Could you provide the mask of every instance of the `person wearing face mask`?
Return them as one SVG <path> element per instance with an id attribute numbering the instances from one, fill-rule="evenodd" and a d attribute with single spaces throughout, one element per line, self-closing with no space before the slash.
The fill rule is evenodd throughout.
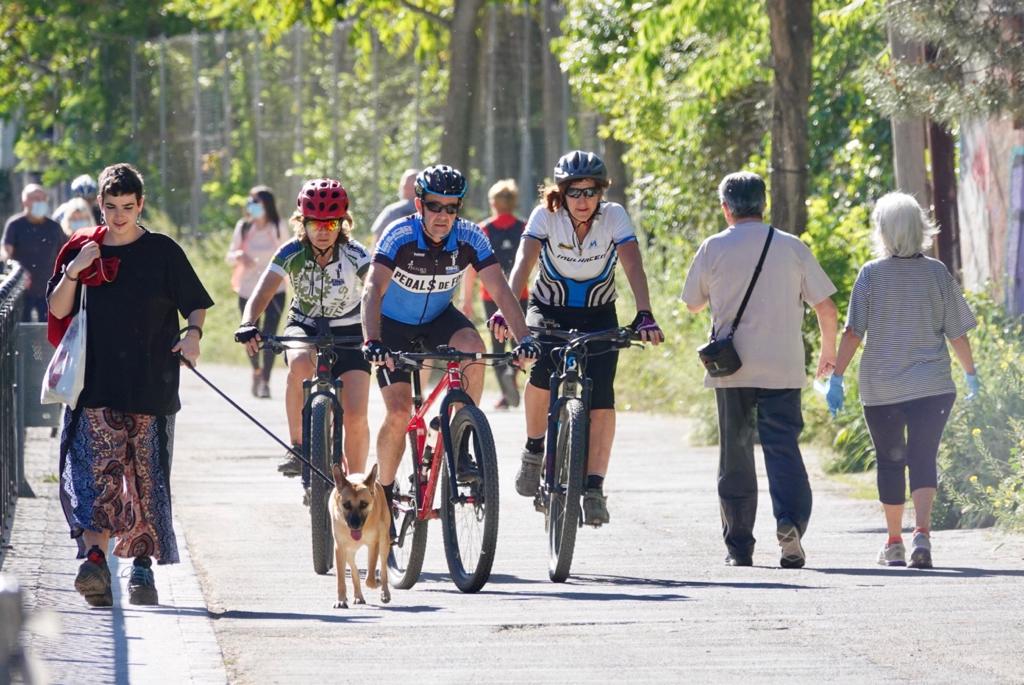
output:
<path id="1" fill-rule="evenodd" d="M 62 218 L 58 220 L 66 236 L 70 237 L 75 231 L 85 228 L 98 225 L 95 221 L 89 204 L 82 198 L 74 198 L 66 204 L 65 209 L 62 214 Z"/>
<path id="2" fill-rule="evenodd" d="M 49 209 L 46 192 L 42 186 L 34 183 L 26 186 L 22 192 L 23 211 L 10 217 L 5 226 L 1 241 L 3 258 L 17 261 L 26 269 L 28 277 L 22 321 L 29 322 L 34 321 L 45 322 L 47 318 L 46 289 L 47 278 L 57 256 L 67 237 L 59 224 L 48 217 Z"/>
<path id="3" fill-rule="evenodd" d="M 282 228 L 273 193 L 269 187 L 260 185 L 251 188 L 245 207 L 245 216 L 237 222 L 225 261 L 233 266 L 231 284 L 238 297 L 239 310 L 244 311 L 247 303 L 252 296 L 260 277 L 278 250 L 290 237 L 287 231 Z M 271 350 L 264 350 L 262 357 L 253 354 L 249 357 L 252 368 L 252 395 L 261 398 L 270 398 L 269 381 L 276 354 Z M 262 316 L 255 321 L 264 335 L 276 334 L 284 307 L 287 278 L 281 278 Z"/>
<path id="4" fill-rule="evenodd" d="M 526 223 L 510 278 L 511 290 L 520 293 L 539 260 L 542 265 L 531 287 L 526 317 L 529 324 L 538 327 L 543 320 L 554 321 L 560 329 L 588 332 L 618 327 L 614 273 L 620 260 L 638 310 L 630 326 L 643 341 L 658 345 L 665 338 L 652 313 L 646 275 L 633 223 L 622 205 L 604 200 L 603 193 L 611 183 L 603 160 L 594 153 L 578 150 L 563 154 L 554 167 L 554 184 L 542 190 L 542 205 L 536 207 Z M 595 526 L 610 523 L 603 486 L 615 433 L 614 382 L 618 355 L 607 343 L 592 345 L 586 371 L 592 382 L 589 444 L 583 505 L 584 523 Z M 519 495 L 533 498 L 539 487 L 543 460 L 551 375 L 555 365 L 547 343 L 539 362 L 533 367 L 524 395 L 527 437 L 515 486 Z M 500 337 L 505 329 L 504 308 L 489 320 L 491 331 Z"/>
<path id="5" fill-rule="evenodd" d="M 63 226 L 65 218 L 74 206 L 79 206 L 79 200 L 84 201 L 92 217 L 92 221 L 88 226 L 96 226 L 104 223 L 102 213 L 97 203 L 97 186 L 95 181 L 89 174 L 82 174 L 74 179 L 70 185 L 72 198 L 57 207 L 50 217 Z"/>

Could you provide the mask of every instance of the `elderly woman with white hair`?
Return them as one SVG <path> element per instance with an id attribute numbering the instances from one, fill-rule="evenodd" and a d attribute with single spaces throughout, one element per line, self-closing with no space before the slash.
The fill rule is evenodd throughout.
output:
<path id="1" fill-rule="evenodd" d="M 872 215 L 877 258 L 864 265 L 858 275 L 850 299 L 847 321 L 827 395 L 828 406 L 834 415 L 844 404 L 843 374 L 862 340 L 866 343 L 859 371 L 859 390 L 865 418 L 876 452 L 878 489 L 886 520 L 888 539 L 878 554 L 878 563 L 887 566 L 907 566 L 902 536 L 902 521 L 907 488 L 905 472 L 909 471 L 910 490 L 916 515 L 909 566 L 917 568 L 931 568 L 930 518 L 937 485 L 937 450 L 956 395 L 946 341 L 951 345 L 964 371 L 970 398 L 979 388 L 967 332 L 978 324 L 959 286 L 942 262 L 923 255 L 936 231 L 912 195 L 894 192 L 879 198 Z"/>

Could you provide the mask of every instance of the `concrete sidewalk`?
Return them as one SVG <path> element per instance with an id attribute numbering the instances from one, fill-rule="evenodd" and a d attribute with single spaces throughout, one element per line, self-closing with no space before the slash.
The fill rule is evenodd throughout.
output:
<path id="1" fill-rule="evenodd" d="M 27 478 L 37 497 L 18 499 L 11 541 L 0 570 L 16 577 L 22 587 L 26 608 L 31 616 L 26 638 L 30 653 L 41 670 L 44 683 L 223 683 L 227 681 L 222 659 L 182 528 L 175 519 L 181 564 L 153 567 L 160 600 L 159 607 L 134 607 L 127 602 L 127 578 L 131 562 L 107 555 L 113 578 L 114 605 L 112 609 L 89 608 L 73 587 L 78 566 L 76 542 L 69 537 L 57 490 L 58 440 L 49 438 L 49 428 L 29 429 L 25 459 Z"/>
<path id="2" fill-rule="evenodd" d="M 309 519 L 297 481 L 282 478 L 275 469 L 282 451 L 197 379 L 187 372 L 182 378 L 183 410 L 177 419 L 173 479 L 181 565 L 155 568 L 162 606 L 136 609 L 121 596 L 128 578 L 119 578 L 114 610 L 89 609 L 72 587 L 78 564 L 57 499 L 57 448 L 46 432 L 34 432 L 26 461 L 36 498 L 19 500 L 12 544 L 1 569 L 18 576 L 32 611 L 48 610 L 62 622 L 59 636 L 34 635 L 29 645 L 56 683 L 296 683 L 380 680 L 447 683 L 583 681 L 602 682 L 1023 682 L 1021 588 L 1024 577 L 1024 537 L 987 530 L 937 532 L 935 571 L 878 568 L 873 557 L 885 534 L 877 502 L 852 499 L 845 488 L 820 476 L 812 449 L 806 453 L 816 500 L 805 570 L 781 570 L 760 455 L 760 500 L 754 568 L 725 567 L 714 487 L 717 449 L 688 445 L 689 422 L 674 417 L 621 413 L 608 485 L 613 523 L 598 530 L 584 529 L 577 540 L 572 575 L 566 584 L 549 583 L 543 520 L 512 487 L 522 440 L 522 411 L 488 411 L 500 460 L 501 521 L 494 573 L 480 594 L 464 595 L 448 579 L 439 525 L 432 524 L 423 576 L 414 589 L 393 592 L 391 604 L 380 605 L 376 591 L 367 592 L 367 606 L 333 610 L 335 575 L 314 575 L 310 560 Z M 275 373 L 272 402 L 249 397 L 247 369 L 204 365 L 200 370 L 276 433 L 284 434 L 283 373 Z M 370 426 L 375 432 L 382 415 L 379 392 L 371 389 Z"/>

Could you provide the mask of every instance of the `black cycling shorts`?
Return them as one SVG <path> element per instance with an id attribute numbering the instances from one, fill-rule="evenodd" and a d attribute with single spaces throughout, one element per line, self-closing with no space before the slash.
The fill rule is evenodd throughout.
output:
<path id="1" fill-rule="evenodd" d="M 473 323 L 451 304 L 430 322 L 416 325 L 402 323 L 384 316 L 381 317 L 381 342 L 388 350 L 409 352 L 420 351 L 420 344 L 425 351 L 433 351 L 439 346 L 449 344 L 453 336 L 460 330 L 466 328 L 475 330 Z M 396 383 L 412 383 L 409 371 L 389 370 L 382 365 L 377 368 L 377 378 L 379 386 L 383 388 Z"/>
<path id="2" fill-rule="evenodd" d="M 360 348 L 355 349 L 341 348 L 335 348 L 336 360 L 332 367 L 332 376 L 337 379 L 345 372 L 355 370 L 370 372 L 370 364 L 366 361 Z M 283 336 L 316 336 L 316 328 L 290 319 L 286 325 Z M 362 337 L 362 331 L 361 324 L 350 325 L 331 328 L 331 333 L 336 336 L 349 336 Z M 286 355 L 286 362 L 288 357 L 293 358 L 300 350 L 290 350 Z M 311 346 L 311 351 L 315 362 L 315 350 Z"/>
<path id="3" fill-rule="evenodd" d="M 526 319 L 529 326 L 540 326 L 543 319 L 554 320 L 558 328 L 566 330 L 575 329 L 585 333 L 618 327 L 618 323 L 614 304 L 583 308 L 544 305 L 531 299 L 528 304 Z M 591 409 L 613 409 L 615 404 L 614 387 L 618 356 L 618 350 L 603 352 L 612 348 L 610 342 L 596 342 L 587 346 L 590 353 L 601 352 L 605 353 L 587 358 L 585 372 L 592 381 Z M 550 390 L 550 377 L 556 367 L 552 354 L 553 348 L 565 342 L 559 339 L 538 337 L 543 349 L 541 357 L 531 368 L 529 381 L 531 385 L 546 390 Z"/>

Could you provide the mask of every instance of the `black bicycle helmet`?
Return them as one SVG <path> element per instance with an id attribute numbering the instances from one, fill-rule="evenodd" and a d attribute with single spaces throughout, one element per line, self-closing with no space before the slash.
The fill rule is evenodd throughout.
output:
<path id="1" fill-rule="evenodd" d="M 415 195 L 422 199 L 427 193 L 448 197 L 456 197 L 461 198 L 465 196 L 468 185 L 466 179 L 461 172 L 448 165 L 432 165 L 421 171 L 417 176 L 415 182 Z"/>
<path id="2" fill-rule="evenodd" d="M 608 186 L 608 176 L 607 169 L 602 159 L 594 153 L 579 150 L 575 150 L 564 155 L 559 159 L 554 168 L 554 182 L 559 185 L 576 180 L 589 178 L 595 180 L 600 186 Z"/>

